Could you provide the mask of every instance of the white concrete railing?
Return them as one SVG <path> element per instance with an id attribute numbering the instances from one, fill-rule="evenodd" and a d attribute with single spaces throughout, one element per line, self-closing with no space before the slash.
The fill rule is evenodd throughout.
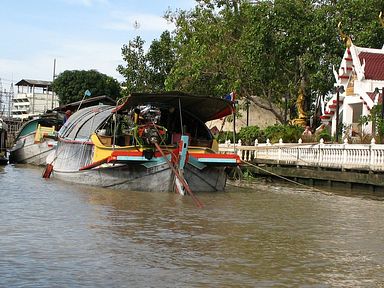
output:
<path id="1" fill-rule="evenodd" d="M 374 140 L 369 144 L 326 144 L 321 140 L 319 144 L 297 143 L 292 143 L 286 144 L 281 141 L 277 144 L 270 144 L 268 140 L 266 144 L 259 144 L 256 140 L 254 146 L 242 146 L 240 141 L 234 145 L 229 142 L 219 145 L 219 149 L 220 153 L 237 153 L 243 161 L 253 161 L 260 163 L 269 163 L 302 166 L 322 167 L 327 168 L 361 170 L 384 171 L 384 145 L 380 144 L 375 144 Z"/>

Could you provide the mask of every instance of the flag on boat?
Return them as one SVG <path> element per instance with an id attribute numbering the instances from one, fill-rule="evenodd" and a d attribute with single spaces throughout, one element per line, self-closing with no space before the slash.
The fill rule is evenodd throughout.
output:
<path id="1" fill-rule="evenodd" d="M 228 94 L 223 98 L 226 98 L 224 99 L 232 102 L 233 109 L 233 112 L 235 112 L 236 108 L 237 101 L 235 100 L 236 96 L 236 93 L 234 92 L 232 92 Z"/>
<path id="2" fill-rule="evenodd" d="M 91 91 L 87 89 L 84 94 L 84 97 L 90 97 L 91 95 Z"/>
<path id="3" fill-rule="evenodd" d="M 231 93 L 225 96 L 225 99 L 233 102 L 235 101 L 235 92 L 231 92 Z"/>

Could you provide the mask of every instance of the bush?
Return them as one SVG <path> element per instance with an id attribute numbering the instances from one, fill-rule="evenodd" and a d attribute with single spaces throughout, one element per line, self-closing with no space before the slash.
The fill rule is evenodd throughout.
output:
<path id="1" fill-rule="evenodd" d="M 219 143 L 223 143 L 227 140 L 231 140 L 229 141 L 233 142 L 233 132 L 231 131 L 220 131 L 217 137 L 218 144 Z"/>
<path id="2" fill-rule="evenodd" d="M 258 126 L 249 126 L 247 127 L 242 127 L 238 134 L 237 133 L 237 138 L 241 140 L 243 145 L 253 145 L 256 138 L 260 142 L 265 142 L 265 138 L 264 133 Z"/>
<path id="3" fill-rule="evenodd" d="M 327 129 L 322 130 L 321 132 L 316 134 L 316 141 L 320 141 L 320 139 L 322 139 L 326 142 L 332 141 L 332 137 L 333 138 L 330 133 L 329 133 Z"/>
<path id="4" fill-rule="evenodd" d="M 284 143 L 296 143 L 300 139 L 304 129 L 303 127 L 294 125 L 287 125 L 275 124 L 277 125 L 270 126 L 265 129 L 264 134 L 265 132 L 265 137 L 269 139 L 271 143 L 278 143 L 279 140 L 282 139 Z"/>

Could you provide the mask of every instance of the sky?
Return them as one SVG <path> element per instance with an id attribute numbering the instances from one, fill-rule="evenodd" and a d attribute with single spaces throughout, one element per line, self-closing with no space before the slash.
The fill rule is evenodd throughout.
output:
<path id="1" fill-rule="evenodd" d="M 121 47 L 138 35 L 146 41 L 147 48 L 154 39 L 158 39 L 164 30 L 173 30 L 174 26 L 163 18 L 165 12 L 169 7 L 172 11 L 178 9 L 189 10 L 195 6 L 195 0 L 167 0 L 163 1 L 149 0 L 14 0 L 0 2 L 0 29 L 2 37 L 0 41 L 0 76 L 3 90 L 8 88 L 11 82 L 16 83 L 22 79 L 53 80 L 54 59 L 56 59 L 55 71 L 56 75 L 66 70 L 87 70 L 94 69 L 123 82 L 122 76 L 115 70 L 119 64 L 125 64 L 121 55 Z"/>

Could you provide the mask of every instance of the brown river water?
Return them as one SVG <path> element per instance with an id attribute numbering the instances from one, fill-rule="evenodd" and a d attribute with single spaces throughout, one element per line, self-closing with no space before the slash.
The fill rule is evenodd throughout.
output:
<path id="1" fill-rule="evenodd" d="M 69 184 L 53 179 L 41 179 L 43 168 L 9 165 L 0 169 L 0 287 L 384 287 L 384 196 L 366 191 L 329 191 L 323 193 L 288 183 L 273 183 L 261 180 L 246 183 L 245 187 L 229 185 L 226 192 L 196 194 L 206 207 L 197 209 L 190 197 L 183 197 L 170 193 L 154 193 L 119 191 Z"/>

